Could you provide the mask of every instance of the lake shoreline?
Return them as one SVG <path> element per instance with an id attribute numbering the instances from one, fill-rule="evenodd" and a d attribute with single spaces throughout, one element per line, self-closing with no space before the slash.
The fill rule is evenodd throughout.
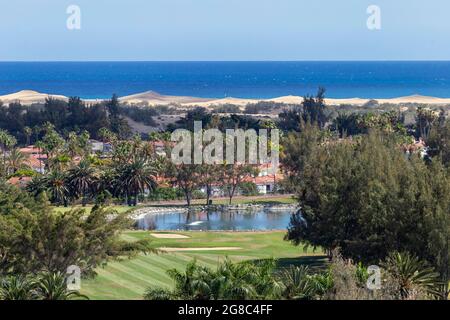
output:
<path id="1" fill-rule="evenodd" d="M 135 222 L 135 228 L 140 230 L 157 231 L 173 231 L 177 232 L 188 231 L 260 231 L 287 230 L 291 215 L 298 210 L 298 205 L 262 205 L 246 204 L 248 205 L 230 206 L 225 205 L 200 208 L 192 210 L 188 208 L 160 208 L 144 207 L 138 209 L 131 215 Z"/>

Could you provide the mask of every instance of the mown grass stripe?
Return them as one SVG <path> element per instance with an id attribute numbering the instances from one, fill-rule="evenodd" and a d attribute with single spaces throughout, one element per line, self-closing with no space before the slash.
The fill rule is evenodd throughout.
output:
<path id="1" fill-rule="evenodd" d="M 196 260 L 201 263 L 203 262 L 198 259 L 198 255 L 191 253 L 182 253 L 178 252 L 180 253 L 173 253 L 171 257 L 168 259 L 179 260 L 184 261 L 184 262 L 186 265 L 196 259 Z"/>
<path id="2" fill-rule="evenodd" d="M 140 256 L 139 259 L 143 261 L 149 261 L 149 263 L 153 262 L 154 263 L 162 268 L 167 269 L 177 268 L 177 269 L 181 268 L 184 269 L 187 263 L 186 263 L 181 260 L 176 258 L 176 257 L 168 255 L 152 255 L 150 259 L 149 260 L 149 256 Z"/>
<path id="3" fill-rule="evenodd" d="M 142 284 L 142 280 L 141 280 L 133 275 L 133 274 L 126 271 L 121 270 L 121 268 L 116 266 L 111 265 L 109 269 L 112 269 L 111 274 L 117 278 L 123 279 L 121 283 L 122 285 L 126 287 L 133 288 L 135 292 L 142 293 L 146 288 L 145 284 Z"/>
<path id="4" fill-rule="evenodd" d="M 139 285 L 135 285 L 135 283 L 127 280 L 127 277 L 123 277 L 121 272 L 114 272 L 103 270 L 102 274 L 98 276 L 102 276 L 106 278 L 110 281 L 115 283 L 120 286 L 120 287 L 129 291 L 131 291 L 135 294 L 139 294 L 141 293 L 143 288 Z M 115 268 L 114 267 L 110 265 L 109 268 L 115 270 Z"/>
<path id="5" fill-rule="evenodd" d="M 150 275 L 141 272 L 141 268 L 135 268 L 127 266 L 122 265 L 120 266 L 116 266 L 116 268 L 123 272 L 127 274 L 131 277 L 138 280 L 139 283 L 146 288 L 151 285 L 155 285 L 154 284 L 156 281 L 157 285 L 162 285 L 166 286 L 166 282 L 155 274 L 154 273 Z"/>
<path id="6" fill-rule="evenodd" d="M 145 281 L 152 285 L 154 285 L 156 281 L 158 283 L 156 284 L 166 287 L 171 287 L 170 283 L 172 282 L 171 278 L 167 275 L 165 270 L 158 268 L 146 268 L 147 269 L 142 269 L 138 272 L 146 277 Z M 139 267 L 145 268 L 146 267 L 141 261 L 134 260 L 133 264 Z"/>
<path id="7" fill-rule="evenodd" d="M 217 255 L 213 254 L 209 255 L 207 254 L 197 255 L 197 254 L 193 256 L 199 261 L 202 261 L 208 264 L 208 265 L 212 265 L 217 266 L 219 262 L 219 260 L 221 261 L 225 260 L 225 257 L 221 257 Z"/>
<path id="8" fill-rule="evenodd" d="M 148 263 L 144 263 L 143 261 L 135 260 L 131 263 L 136 266 L 137 270 L 142 274 L 153 277 L 153 276 L 157 275 L 158 277 L 159 278 L 167 280 L 169 279 L 169 277 L 166 273 L 166 269 L 161 268 L 153 265 L 149 265 Z"/>
<path id="9" fill-rule="evenodd" d="M 193 261 L 195 259 L 189 254 L 171 253 L 163 256 L 170 262 L 178 263 L 183 265 L 183 268 L 189 263 Z"/>
<path id="10" fill-rule="evenodd" d="M 139 298 L 139 294 L 126 288 L 127 287 L 120 286 L 115 283 L 110 279 L 104 279 L 107 281 L 100 281 L 100 277 L 98 281 L 90 281 L 87 283 L 82 284 L 81 293 L 88 296 L 92 301 L 97 299 L 101 300 L 118 299 L 134 299 Z"/>
<path id="11" fill-rule="evenodd" d="M 111 273 L 107 272 L 102 273 L 98 272 L 98 274 L 95 280 L 88 280 L 82 281 L 82 288 L 81 293 L 87 295 L 91 299 L 140 299 L 142 296 L 140 291 L 130 289 L 130 285 L 129 282 L 117 281 L 115 279 L 115 275 L 111 275 Z"/>

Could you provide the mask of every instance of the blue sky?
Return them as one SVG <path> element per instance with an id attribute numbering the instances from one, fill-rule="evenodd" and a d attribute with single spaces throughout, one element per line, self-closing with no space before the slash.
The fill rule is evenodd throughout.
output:
<path id="1" fill-rule="evenodd" d="M 51 0 L 2 0 L 0 6 L 0 60 L 81 60 L 283 60 L 450 60 L 450 1 L 446 0 L 281 0 Z M 81 8 L 81 30 L 67 30 L 66 25 L 66 8 L 73 3 Z M 367 7 L 373 4 L 381 8 L 381 30 L 371 31 L 366 27 Z"/>

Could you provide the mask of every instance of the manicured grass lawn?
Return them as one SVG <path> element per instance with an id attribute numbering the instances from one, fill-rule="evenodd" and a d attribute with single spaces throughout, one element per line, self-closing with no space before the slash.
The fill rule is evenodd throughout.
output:
<path id="1" fill-rule="evenodd" d="M 80 206 L 82 205 L 76 205 L 78 206 L 60 207 L 56 207 L 55 206 L 54 211 L 63 213 L 69 211 L 73 209 L 83 209 L 88 213 L 90 212 L 93 206 L 91 205 L 87 205 L 84 207 Z M 132 207 L 120 205 L 114 205 L 109 207 L 121 213 L 131 210 L 135 209 L 135 207 Z"/>
<path id="2" fill-rule="evenodd" d="M 260 196 L 245 196 L 234 197 L 232 200 L 232 205 L 243 204 L 250 204 L 273 205 L 292 204 L 296 204 L 297 200 L 291 195 L 280 195 L 274 196 L 270 195 Z M 186 205 L 186 202 L 183 200 L 178 200 L 174 201 L 166 201 L 154 202 L 148 203 L 142 206 L 155 206 L 164 207 L 177 206 L 177 207 Z M 227 198 L 211 198 L 213 205 L 229 205 L 229 199 Z M 199 205 L 204 206 L 206 199 L 194 199 L 190 202 L 192 206 Z"/>
<path id="3" fill-rule="evenodd" d="M 287 196 L 265 197 L 257 196 L 259 197 L 247 197 L 237 198 L 232 200 L 232 204 L 247 204 L 251 203 L 256 204 L 275 204 L 273 205 L 282 204 L 293 204 L 297 203 L 296 199 L 291 196 Z M 213 199 L 213 204 L 229 204 L 229 203 L 228 199 L 223 199 L 217 200 Z"/>
<path id="4" fill-rule="evenodd" d="M 254 204 L 271 205 L 290 204 L 294 204 L 298 202 L 290 195 L 283 195 L 281 196 L 264 196 L 242 197 L 237 197 L 233 199 L 232 203 L 233 205 L 240 204 Z M 114 205 L 109 207 L 116 210 L 120 213 L 130 211 L 140 207 L 152 206 L 161 207 L 172 207 L 170 206 L 178 207 L 186 205 L 183 201 L 178 201 L 174 205 L 172 201 L 167 202 L 151 203 L 145 204 L 141 204 L 136 207 L 132 207 L 125 205 Z M 80 204 L 75 206 L 63 207 L 56 207 L 53 209 L 57 212 L 66 212 L 73 209 L 84 209 L 88 213 L 90 212 L 93 206 L 91 205 L 87 205 L 83 208 Z M 220 205 L 229 203 L 228 199 L 213 199 L 213 204 Z M 191 201 L 193 206 L 198 205 L 205 205 L 205 199 L 195 199 Z"/>
<path id="5" fill-rule="evenodd" d="M 111 262 L 105 268 L 97 268 L 98 276 L 91 280 L 82 280 L 82 293 L 87 295 L 92 299 L 141 299 L 144 291 L 148 286 L 169 288 L 173 285 L 171 280 L 165 272 L 173 267 L 182 271 L 189 262 L 195 259 L 201 264 L 212 268 L 216 267 L 218 262 L 224 260 L 227 256 L 234 261 L 267 259 L 272 257 L 278 259 L 279 267 L 284 267 L 290 264 L 307 264 L 319 268 L 325 265 L 326 259 L 320 251 L 314 252 L 310 250 L 305 252 L 302 248 L 296 247 L 283 240 L 285 232 L 281 231 L 267 232 L 175 232 L 179 234 L 188 235 L 188 239 L 159 239 L 152 237 L 147 231 L 130 231 L 123 234 L 124 239 L 130 241 L 146 238 L 152 239 L 152 243 L 155 248 L 166 247 L 186 248 L 213 247 L 239 247 L 243 249 L 232 251 L 189 251 L 142 255 L 135 258 Z"/>

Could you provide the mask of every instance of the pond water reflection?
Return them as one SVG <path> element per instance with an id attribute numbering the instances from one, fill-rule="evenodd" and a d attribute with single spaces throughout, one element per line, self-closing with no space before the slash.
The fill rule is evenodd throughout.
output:
<path id="1" fill-rule="evenodd" d="M 286 229 L 289 223 L 290 217 L 295 210 L 293 209 L 273 210 L 266 208 L 253 211 L 215 211 L 185 212 L 150 214 L 143 216 L 137 220 L 138 229 L 169 230 L 233 230 L 237 231 L 256 230 L 277 230 Z"/>

